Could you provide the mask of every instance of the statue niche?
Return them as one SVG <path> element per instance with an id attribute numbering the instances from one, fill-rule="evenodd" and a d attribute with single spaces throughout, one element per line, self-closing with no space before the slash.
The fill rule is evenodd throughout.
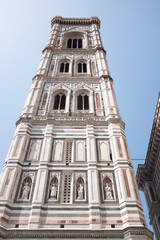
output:
<path id="1" fill-rule="evenodd" d="M 53 177 L 50 183 L 50 184 L 49 199 L 56 200 L 57 200 L 58 194 L 58 181 L 57 177 Z"/>
<path id="2" fill-rule="evenodd" d="M 29 200 L 30 196 L 32 183 L 32 179 L 30 177 L 26 177 L 23 181 L 20 193 L 20 197 L 18 198 L 25 200 Z"/>
<path id="3" fill-rule="evenodd" d="M 112 185 L 112 181 L 106 176 L 103 181 L 103 192 L 104 200 L 113 200 L 114 198 L 113 189 Z"/>
<path id="4" fill-rule="evenodd" d="M 76 200 L 84 200 L 85 198 L 84 183 L 84 181 L 82 177 L 80 177 L 77 179 L 76 186 Z"/>

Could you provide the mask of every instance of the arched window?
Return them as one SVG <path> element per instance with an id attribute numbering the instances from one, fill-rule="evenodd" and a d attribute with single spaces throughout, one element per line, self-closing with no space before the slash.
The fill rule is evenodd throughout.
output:
<path id="1" fill-rule="evenodd" d="M 65 72 L 65 73 L 69 72 L 69 63 L 66 62 L 65 64 L 64 62 L 60 64 L 60 72 Z"/>
<path id="2" fill-rule="evenodd" d="M 83 104 L 82 95 L 79 95 L 78 98 L 78 110 L 82 110 L 83 108 Z"/>
<path id="3" fill-rule="evenodd" d="M 64 70 L 64 63 L 61 63 L 60 68 L 60 72 L 63 72 Z"/>
<path id="4" fill-rule="evenodd" d="M 69 72 L 69 63 L 66 63 L 65 68 L 65 72 Z"/>
<path id="5" fill-rule="evenodd" d="M 82 71 L 82 64 L 80 62 L 78 65 L 78 72 L 81 73 Z"/>
<path id="6" fill-rule="evenodd" d="M 89 100 L 87 95 L 85 95 L 84 98 L 84 109 L 87 110 L 89 109 Z"/>
<path id="7" fill-rule="evenodd" d="M 73 48 L 77 48 L 77 39 L 73 39 Z"/>
<path id="8" fill-rule="evenodd" d="M 82 39 L 79 39 L 78 42 L 78 48 L 82 48 Z"/>
<path id="9" fill-rule="evenodd" d="M 68 39 L 67 46 L 67 48 L 71 48 L 72 43 L 72 39 Z"/>
<path id="10" fill-rule="evenodd" d="M 75 39 L 68 39 L 67 44 L 67 48 L 82 48 L 82 39 L 78 39 L 74 38 Z"/>
<path id="11" fill-rule="evenodd" d="M 151 186 L 149 188 L 152 199 L 152 201 L 156 201 L 156 200 L 153 189 Z"/>
<path id="12" fill-rule="evenodd" d="M 61 99 L 60 105 L 60 109 L 65 109 L 65 105 L 66 97 L 65 95 L 62 95 L 60 101 Z"/>
<path id="13" fill-rule="evenodd" d="M 77 99 L 78 100 L 77 103 L 77 109 L 80 110 L 89 110 L 89 100 L 88 95 L 82 95 L 80 94 Z"/>
<path id="14" fill-rule="evenodd" d="M 85 63 L 78 63 L 78 73 L 87 73 L 87 64 Z"/>
<path id="15" fill-rule="evenodd" d="M 83 63 L 83 73 L 86 73 L 87 71 L 87 67 L 86 63 Z"/>
<path id="16" fill-rule="evenodd" d="M 63 94 L 57 94 L 55 97 L 54 105 L 53 109 L 56 110 L 64 110 L 65 108 L 66 96 Z"/>

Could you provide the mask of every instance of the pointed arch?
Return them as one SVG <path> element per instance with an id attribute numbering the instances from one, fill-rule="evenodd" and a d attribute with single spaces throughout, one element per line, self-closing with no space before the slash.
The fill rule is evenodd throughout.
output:
<path id="1" fill-rule="evenodd" d="M 76 140 L 76 161 L 85 161 L 85 140 Z"/>
<path id="2" fill-rule="evenodd" d="M 29 200 L 31 191 L 32 181 L 31 177 L 27 176 L 23 181 L 21 187 L 19 198 L 25 200 Z"/>
<path id="3" fill-rule="evenodd" d="M 82 39 L 78 39 L 78 48 L 82 48 Z"/>
<path id="4" fill-rule="evenodd" d="M 54 105 L 53 109 L 56 110 L 64 110 L 65 108 L 66 98 L 65 94 L 61 93 L 59 95 L 58 93 L 55 97 Z"/>
<path id="5" fill-rule="evenodd" d="M 51 180 L 50 182 L 49 193 L 49 199 L 57 200 L 58 196 L 58 186 L 59 182 L 58 184 L 58 179 L 55 175 Z"/>
<path id="6" fill-rule="evenodd" d="M 52 157 L 52 161 L 62 161 L 63 149 L 63 140 L 56 140 L 54 141 L 53 150 Z"/>
<path id="7" fill-rule="evenodd" d="M 67 48 L 71 48 L 72 43 L 72 39 L 68 39 L 67 46 Z"/>
<path id="8" fill-rule="evenodd" d="M 112 181 L 108 176 L 104 176 L 106 177 L 103 179 L 103 196 L 104 200 L 110 200 L 114 199 L 113 186 Z"/>
<path id="9" fill-rule="evenodd" d="M 84 180 L 81 176 L 77 179 L 76 184 L 76 200 L 84 200 L 85 198 L 85 184 Z"/>
<path id="10" fill-rule="evenodd" d="M 60 72 L 64 72 L 64 63 L 62 62 L 60 66 Z"/>
<path id="11" fill-rule="evenodd" d="M 25 160 L 37 161 L 39 156 L 41 143 L 41 139 L 31 139 L 29 146 L 28 154 L 27 155 L 27 159 Z"/>

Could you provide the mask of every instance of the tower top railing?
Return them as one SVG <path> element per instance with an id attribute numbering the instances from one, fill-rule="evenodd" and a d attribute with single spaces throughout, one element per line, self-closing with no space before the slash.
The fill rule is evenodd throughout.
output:
<path id="1" fill-rule="evenodd" d="M 97 24 L 99 29 L 100 27 L 100 21 L 97 17 L 85 18 L 64 18 L 60 16 L 57 16 L 53 18 L 51 22 L 51 27 L 53 27 L 53 25 L 58 23 L 61 24 L 65 24 L 69 25 L 67 24 L 76 25 L 86 25 Z"/>

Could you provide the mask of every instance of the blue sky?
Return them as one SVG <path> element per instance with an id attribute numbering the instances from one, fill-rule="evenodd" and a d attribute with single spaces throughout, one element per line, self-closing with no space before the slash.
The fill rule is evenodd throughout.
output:
<path id="1" fill-rule="evenodd" d="M 97 16 L 101 21 L 101 35 L 104 47 L 107 53 L 107 59 L 111 75 L 114 81 L 114 87 L 121 115 L 123 120 L 126 124 L 126 135 L 128 142 L 130 153 L 132 159 L 144 159 L 146 155 L 152 124 L 160 85 L 160 15 L 160 0 L 101 0 L 97 1 L 93 0 L 80 0 L 82 1 L 72 0 L 33 0 L 0 0 L 0 78 L 1 76 L 0 85 L 1 90 L 0 99 L 0 106 L 1 110 L 0 127 L 1 134 L 0 143 L 0 168 L 2 168 L 15 128 L 15 123 L 18 119 L 20 115 L 30 87 L 32 78 L 35 74 L 37 68 L 41 57 L 41 53 L 47 41 L 50 31 L 50 24 L 51 20 L 54 16 L 73 17 L 86 17 Z M 135 172 L 138 163 L 143 163 L 143 161 L 133 161 Z M 146 206 L 144 205 L 146 217 L 147 215 Z M 142 202 L 145 203 L 143 197 Z"/>

